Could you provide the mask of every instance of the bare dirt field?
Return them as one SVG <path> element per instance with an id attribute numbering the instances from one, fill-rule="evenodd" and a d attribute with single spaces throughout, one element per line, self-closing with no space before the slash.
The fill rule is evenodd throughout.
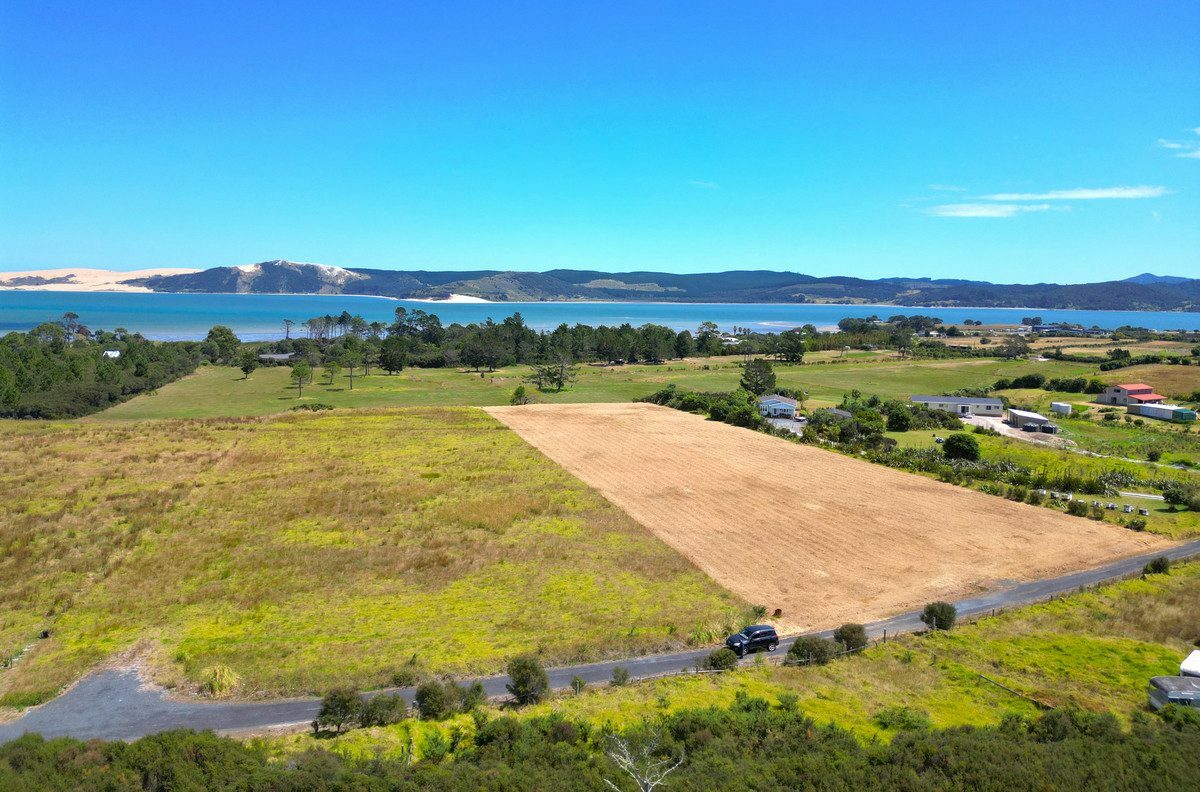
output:
<path id="1" fill-rule="evenodd" d="M 539 405 L 485 408 L 533 445 L 615 503 L 724 586 L 752 603 L 783 611 L 777 626 L 789 631 L 825 628 L 847 621 L 863 622 L 917 607 L 933 599 L 962 597 L 1011 581 L 1033 579 L 1099 565 L 1107 561 L 1168 546 L 1165 540 L 1038 507 L 1025 505 L 658 406 L 620 403 Z"/>

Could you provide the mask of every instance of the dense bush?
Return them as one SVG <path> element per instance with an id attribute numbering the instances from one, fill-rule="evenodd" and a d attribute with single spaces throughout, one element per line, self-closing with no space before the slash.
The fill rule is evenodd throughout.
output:
<path id="1" fill-rule="evenodd" d="M 953 628 L 957 617 L 957 610 L 953 604 L 942 601 L 936 601 L 927 604 L 922 612 L 921 621 L 932 629 L 939 630 L 949 630 Z"/>
<path id="2" fill-rule="evenodd" d="M 736 653 L 727 647 L 721 647 L 710 654 L 705 662 L 704 667 L 711 670 L 731 670 L 737 666 L 738 660 Z"/>
<path id="3" fill-rule="evenodd" d="M 841 644 L 849 651 L 856 651 L 866 647 L 869 642 L 867 634 L 863 625 L 854 623 L 845 623 L 833 632 L 833 640 Z"/>
<path id="4" fill-rule="evenodd" d="M 362 727 L 384 726 L 404 720 L 408 713 L 408 705 L 400 695 L 381 694 L 366 700 L 363 704 L 359 720 Z"/>
<path id="5" fill-rule="evenodd" d="M 332 726 L 339 734 L 344 728 L 358 723 L 363 703 L 359 693 L 346 688 L 337 688 L 329 692 L 323 697 L 319 713 L 313 724 L 315 730 Z"/>
<path id="6" fill-rule="evenodd" d="M 686 710 L 636 726 L 624 736 L 635 745 L 649 733 L 659 737 L 663 756 L 682 756 L 685 760 L 661 788 L 706 792 L 747 787 L 747 779 L 762 780 L 755 788 L 904 791 L 965 790 L 1087 789 L 1104 792 L 1136 788 L 1150 792 L 1200 788 L 1200 719 L 1197 711 L 1171 706 L 1124 733 L 1112 717 L 1075 710 L 1053 710 L 1032 721 L 1010 714 L 998 727 L 931 729 L 921 711 L 891 706 L 874 714 L 876 724 L 894 733 L 890 740 L 863 743 L 847 730 L 814 722 L 792 706 L 773 709 L 764 700 L 744 695 L 729 709 Z M 318 748 L 277 761 L 263 745 L 183 730 L 166 732 L 129 743 L 46 739 L 32 733 L 0 747 L 0 788 L 36 792 L 71 789 L 150 790 L 218 789 L 321 790 L 439 790 L 450 792 L 551 789 L 561 792 L 635 787 L 600 753 L 605 744 L 589 725 L 551 716 L 525 719 L 503 717 L 487 722 L 461 744 L 444 738 L 422 745 L 423 761 L 338 754 Z"/>
<path id="7" fill-rule="evenodd" d="M 1144 568 L 1144 574 L 1168 574 L 1171 567 L 1171 562 L 1169 558 L 1165 556 L 1160 556 L 1147 563 Z"/>
<path id="8" fill-rule="evenodd" d="M 980 459 L 981 454 L 978 442 L 971 434 L 960 432 L 948 436 L 943 445 L 943 453 L 949 459 L 973 462 Z"/>
<path id="9" fill-rule="evenodd" d="M 218 359 L 221 350 L 214 344 L 205 342 L 151 342 L 139 335 L 122 331 L 92 333 L 65 318 L 63 323 L 46 323 L 27 333 L 12 332 L 0 338 L 0 417 L 33 418 L 62 418 L 79 416 L 98 411 L 143 392 L 151 391 L 194 371 L 201 362 Z M 105 356 L 106 351 L 116 353 L 117 357 Z"/>
<path id="10" fill-rule="evenodd" d="M 790 663 L 810 665 L 820 665 L 830 662 L 842 649 L 841 645 L 835 641 L 814 636 L 802 636 L 797 638 L 788 651 L 786 659 Z"/>
<path id="11" fill-rule="evenodd" d="M 548 693 L 549 685 L 548 677 L 540 661 L 534 655 L 523 655 L 515 658 L 508 664 L 507 671 L 510 681 L 507 685 L 507 690 L 519 704 L 524 705 L 537 703 Z"/>

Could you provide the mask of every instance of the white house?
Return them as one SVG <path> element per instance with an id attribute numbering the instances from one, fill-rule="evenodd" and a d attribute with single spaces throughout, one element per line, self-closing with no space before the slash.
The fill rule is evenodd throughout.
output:
<path id="1" fill-rule="evenodd" d="M 119 358 L 121 354 L 120 350 L 104 350 L 102 353 L 103 357 L 113 359 Z"/>
<path id="2" fill-rule="evenodd" d="M 1003 403 L 1000 399 L 990 398 L 958 397 L 922 395 L 912 395 L 909 400 L 914 403 L 923 405 L 929 409 L 949 412 L 960 416 L 975 415 L 1000 417 L 1003 413 Z"/>
<path id="3" fill-rule="evenodd" d="M 775 394 L 770 394 L 759 397 L 758 402 L 760 413 L 763 417 L 774 418 L 784 418 L 795 419 L 799 404 L 797 400 Z"/>

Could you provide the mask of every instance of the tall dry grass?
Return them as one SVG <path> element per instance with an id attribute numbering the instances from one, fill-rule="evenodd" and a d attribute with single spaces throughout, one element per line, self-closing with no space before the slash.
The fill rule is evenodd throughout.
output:
<path id="1" fill-rule="evenodd" d="M 152 666 L 191 685 L 205 680 L 205 669 L 226 667 L 243 695 L 314 692 L 336 684 L 379 686 L 414 656 L 429 670 L 449 673 L 494 672 L 514 653 L 538 650 L 548 663 L 681 646 L 691 624 L 736 620 L 743 606 L 638 525 L 485 414 L 474 409 L 416 409 L 109 425 L 6 423 L 0 431 L 0 657 L 21 657 L 0 675 L 0 702 L 19 705 L 41 701 L 104 658 L 143 639 L 161 648 Z"/>

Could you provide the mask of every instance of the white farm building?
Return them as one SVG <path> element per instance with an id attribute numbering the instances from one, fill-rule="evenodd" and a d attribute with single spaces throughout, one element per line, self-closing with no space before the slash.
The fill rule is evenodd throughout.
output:
<path id="1" fill-rule="evenodd" d="M 969 415 L 992 416 L 998 417 L 1003 415 L 1004 406 L 1001 400 L 992 398 L 956 397 L 946 396 L 914 395 L 909 397 L 912 403 L 923 405 L 929 409 L 948 412 L 963 416 Z"/>
<path id="2" fill-rule="evenodd" d="M 775 394 L 770 394 L 759 397 L 758 402 L 759 412 L 763 417 L 772 418 L 786 418 L 795 419 L 798 406 L 797 400 Z"/>

